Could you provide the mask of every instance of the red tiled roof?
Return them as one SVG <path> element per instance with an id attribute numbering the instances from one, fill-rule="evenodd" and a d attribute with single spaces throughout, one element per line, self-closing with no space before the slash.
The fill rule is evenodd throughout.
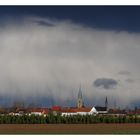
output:
<path id="1" fill-rule="evenodd" d="M 87 107 L 89 108 L 85 107 L 82 107 L 84 108 L 76 108 L 75 111 L 78 112 L 90 112 L 92 108 Z"/>
<path id="2" fill-rule="evenodd" d="M 61 111 L 61 107 L 59 106 L 53 106 L 52 109 L 52 111 Z"/>
<path id="3" fill-rule="evenodd" d="M 81 108 L 64 108 L 60 111 L 63 112 L 67 112 L 71 113 L 78 112 L 90 112 L 92 108 L 90 107 L 85 107 Z"/>

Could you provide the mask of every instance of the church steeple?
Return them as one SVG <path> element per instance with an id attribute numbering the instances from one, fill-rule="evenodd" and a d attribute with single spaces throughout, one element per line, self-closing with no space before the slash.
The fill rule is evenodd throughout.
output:
<path id="1" fill-rule="evenodd" d="M 82 108 L 84 106 L 82 94 L 81 85 L 80 86 L 78 94 L 77 106 L 78 108 Z"/>
<path id="2" fill-rule="evenodd" d="M 106 95 L 105 104 L 106 110 L 108 107 L 108 102 L 107 97 Z"/>

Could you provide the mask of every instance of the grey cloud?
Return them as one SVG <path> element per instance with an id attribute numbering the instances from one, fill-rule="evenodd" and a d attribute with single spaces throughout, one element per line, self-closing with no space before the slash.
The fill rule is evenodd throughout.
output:
<path id="1" fill-rule="evenodd" d="M 123 71 L 118 72 L 119 75 L 127 75 L 127 76 L 132 74 L 128 71 L 125 70 Z"/>
<path id="2" fill-rule="evenodd" d="M 106 89 L 111 89 L 117 86 L 118 82 L 116 80 L 109 78 L 99 78 L 94 81 L 94 86 L 100 88 L 100 87 Z"/>
<path id="3" fill-rule="evenodd" d="M 126 82 L 130 83 L 134 83 L 136 81 L 133 79 L 129 78 L 125 80 Z"/>

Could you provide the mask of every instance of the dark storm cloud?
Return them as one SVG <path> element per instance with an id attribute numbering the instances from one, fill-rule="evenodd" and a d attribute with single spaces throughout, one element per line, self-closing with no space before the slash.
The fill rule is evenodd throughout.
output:
<path id="1" fill-rule="evenodd" d="M 99 78 L 95 80 L 93 84 L 95 85 L 93 86 L 100 88 L 100 87 L 106 89 L 112 89 L 112 88 L 117 86 L 118 82 L 116 80 L 109 78 Z"/>
<path id="2" fill-rule="evenodd" d="M 45 19 L 45 20 L 41 18 L 31 18 L 30 20 L 38 25 L 44 26 L 48 26 L 52 27 L 55 26 L 55 23 L 48 19 Z"/>
<path id="3" fill-rule="evenodd" d="M 42 21 L 38 21 L 36 22 L 38 25 L 49 26 L 55 26 L 53 24 Z"/>

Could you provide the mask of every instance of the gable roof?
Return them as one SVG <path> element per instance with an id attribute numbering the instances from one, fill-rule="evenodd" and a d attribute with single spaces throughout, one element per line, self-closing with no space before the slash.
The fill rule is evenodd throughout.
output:
<path id="1" fill-rule="evenodd" d="M 95 109 L 98 111 L 107 111 L 107 108 L 105 107 L 96 106 Z"/>
<path id="2" fill-rule="evenodd" d="M 92 108 L 90 107 L 83 107 L 81 108 L 64 108 L 60 111 L 63 112 L 71 113 L 82 112 L 90 112 Z"/>

